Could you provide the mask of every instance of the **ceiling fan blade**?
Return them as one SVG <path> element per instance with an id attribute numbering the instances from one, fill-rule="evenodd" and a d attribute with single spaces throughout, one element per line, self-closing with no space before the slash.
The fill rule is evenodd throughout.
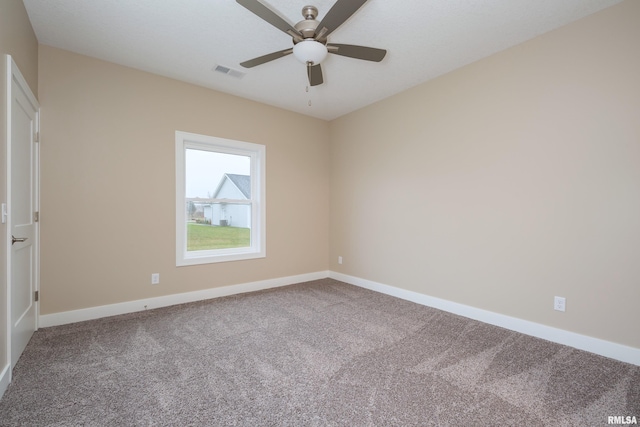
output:
<path id="1" fill-rule="evenodd" d="M 316 33 L 318 38 L 324 40 L 328 35 L 339 27 L 363 5 L 368 1 L 366 0 L 338 0 L 330 10 L 326 14 L 318 26 Z"/>
<path id="2" fill-rule="evenodd" d="M 364 60 L 379 62 L 384 58 L 387 52 L 386 50 L 362 46 L 343 44 L 328 43 L 327 48 L 329 53 Z"/>
<path id="3" fill-rule="evenodd" d="M 310 86 L 315 86 L 319 85 L 323 83 L 323 78 L 322 69 L 320 64 L 315 65 L 307 64 L 307 72 Z"/>
<path id="4" fill-rule="evenodd" d="M 235 1 L 262 19 L 284 32 L 297 39 L 303 39 L 302 34 L 298 31 L 288 22 L 272 10 L 257 0 L 237 0 Z"/>
<path id="5" fill-rule="evenodd" d="M 251 68 L 279 58 L 283 57 L 292 53 L 294 49 L 289 48 L 287 49 L 271 53 L 249 60 L 240 63 L 241 66 L 245 68 Z"/>

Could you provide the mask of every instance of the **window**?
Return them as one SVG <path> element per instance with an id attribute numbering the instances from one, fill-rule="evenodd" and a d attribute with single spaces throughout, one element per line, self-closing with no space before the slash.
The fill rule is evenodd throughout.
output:
<path id="1" fill-rule="evenodd" d="M 265 257 L 265 146 L 256 144 L 176 131 L 176 265 L 180 266 L 258 258 Z"/>

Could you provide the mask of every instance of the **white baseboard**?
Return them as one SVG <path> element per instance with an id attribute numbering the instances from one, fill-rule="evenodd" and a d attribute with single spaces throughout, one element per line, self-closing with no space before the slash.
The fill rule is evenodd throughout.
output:
<path id="1" fill-rule="evenodd" d="M 513 317 L 461 304 L 415 292 L 331 271 L 329 277 L 350 284 L 438 309 L 500 327 L 593 353 L 636 365 L 640 365 L 640 349 L 611 342 Z"/>
<path id="2" fill-rule="evenodd" d="M 314 280 L 322 279 L 330 276 L 328 271 L 318 272 L 241 284 L 190 292 L 119 303 L 39 316 L 39 327 L 49 327 L 129 313 L 137 312 L 145 310 L 198 301 L 278 287 Z"/>
<path id="3" fill-rule="evenodd" d="M 640 366 L 640 349 L 619 344 L 497 313 L 403 289 L 332 271 L 323 271 L 312 273 L 266 280 L 146 299 L 39 316 L 39 327 L 48 327 L 118 315 L 174 305 L 278 287 L 329 277 L 343 282 L 438 309 L 490 324 L 614 359 Z M 0 392 L 5 381 L 10 376 L 3 371 L 0 381 Z"/>
<path id="4" fill-rule="evenodd" d="M 2 370 L 2 372 L 0 372 L 0 399 L 1 399 L 8 386 L 10 383 L 11 366 L 8 363 Z"/>

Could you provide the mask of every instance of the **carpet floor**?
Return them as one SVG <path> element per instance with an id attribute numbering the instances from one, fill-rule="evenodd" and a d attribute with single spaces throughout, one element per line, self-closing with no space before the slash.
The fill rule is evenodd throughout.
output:
<path id="1" fill-rule="evenodd" d="M 12 381 L 0 403 L 0 426 L 442 426 L 606 426 L 609 416 L 637 416 L 640 423 L 640 367 L 588 353 L 332 280 L 325 279 L 291 286 L 38 330 L 14 369 Z"/>

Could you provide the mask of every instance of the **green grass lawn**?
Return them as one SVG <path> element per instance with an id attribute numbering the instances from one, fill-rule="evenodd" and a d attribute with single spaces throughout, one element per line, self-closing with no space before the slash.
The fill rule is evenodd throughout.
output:
<path id="1" fill-rule="evenodd" d="M 212 226 L 189 223 L 187 226 L 187 251 L 191 251 L 217 249 L 245 247 L 250 246 L 250 229 L 246 228 Z"/>

